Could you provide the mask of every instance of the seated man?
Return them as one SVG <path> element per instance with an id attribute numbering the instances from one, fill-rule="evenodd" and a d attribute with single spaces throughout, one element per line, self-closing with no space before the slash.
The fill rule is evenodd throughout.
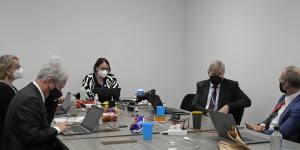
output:
<path id="1" fill-rule="evenodd" d="M 281 75 L 279 79 L 280 85 L 280 90 L 284 93 L 280 98 L 277 104 L 268 118 L 260 124 L 256 125 L 246 123 L 246 127 L 251 130 L 262 132 L 269 135 L 273 133 L 275 125 L 279 127 L 279 130 L 283 137 L 285 139 L 296 142 L 300 142 L 300 69 L 294 66 L 290 66 L 285 68 Z"/>
<path id="2" fill-rule="evenodd" d="M 205 109 L 209 109 L 219 111 L 225 113 L 229 113 L 233 115 L 235 120 L 237 124 L 240 124 L 243 114 L 245 107 L 249 107 L 251 105 L 251 101 L 248 97 L 240 88 L 238 82 L 234 81 L 224 78 L 225 69 L 225 65 L 220 61 L 215 61 L 210 64 L 208 71 L 209 79 L 201 81 L 197 83 L 197 91 L 192 103 L 192 109 L 201 111 L 206 112 Z"/>
<path id="3" fill-rule="evenodd" d="M 32 150 L 58 150 L 67 148 L 64 147 L 56 136 L 67 128 L 69 128 L 68 123 L 58 123 L 51 127 L 48 121 L 48 116 L 47 111 L 45 105 L 45 99 L 49 96 L 49 92 L 54 89 L 61 91 L 64 87 L 66 83 L 67 79 L 67 72 L 59 65 L 54 65 L 49 63 L 43 66 L 38 75 L 36 80 L 32 82 L 25 87 L 16 94 L 12 100 L 9 106 L 7 111 L 5 120 L 3 137 L 2 142 L 2 146 L 1 150 L 25 150 L 23 149 Z"/>

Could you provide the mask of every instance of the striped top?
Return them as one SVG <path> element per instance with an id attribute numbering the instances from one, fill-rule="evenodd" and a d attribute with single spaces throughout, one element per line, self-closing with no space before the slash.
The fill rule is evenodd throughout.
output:
<path id="1" fill-rule="evenodd" d="M 82 86 L 85 90 L 87 94 L 88 98 L 86 99 L 94 99 L 94 96 L 93 89 L 98 88 L 118 88 L 119 86 L 119 85 L 116 78 L 115 78 L 113 74 L 107 74 L 103 81 L 103 85 L 99 84 L 98 84 L 95 72 L 90 74 L 85 76 L 85 77 L 82 82 Z"/>

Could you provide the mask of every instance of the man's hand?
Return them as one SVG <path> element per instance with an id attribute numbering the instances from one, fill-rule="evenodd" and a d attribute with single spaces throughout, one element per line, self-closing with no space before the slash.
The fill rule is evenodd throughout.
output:
<path id="1" fill-rule="evenodd" d="M 225 105 L 218 111 L 226 114 L 228 114 L 229 110 L 229 106 L 227 105 Z"/>
<path id="2" fill-rule="evenodd" d="M 245 122 L 243 123 L 245 124 L 247 129 L 259 132 L 263 132 L 264 130 L 264 126 L 263 125 L 249 124 Z"/>
<path id="3" fill-rule="evenodd" d="M 61 104 L 64 100 L 64 96 L 60 96 L 62 97 L 58 98 L 59 103 Z"/>
<path id="4" fill-rule="evenodd" d="M 66 128 L 67 129 L 70 128 L 69 123 L 65 121 L 66 122 L 59 123 L 58 122 L 55 126 L 59 128 L 60 130 L 60 132 L 64 132 Z"/>

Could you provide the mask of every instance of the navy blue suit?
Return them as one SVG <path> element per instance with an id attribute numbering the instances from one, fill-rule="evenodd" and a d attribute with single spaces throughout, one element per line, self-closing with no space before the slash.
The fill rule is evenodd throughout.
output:
<path id="1" fill-rule="evenodd" d="M 300 142 L 300 95 L 299 95 L 294 99 L 293 99 L 281 115 L 279 120 L 279 124 L 278 124 L 281 135 L 282 134 L 284 139 L 296 142 Z M 266 125 L 266 129 L 268 129 L 271 121 L 272 120 L 269 116 L 264 122 Z M 285 99 L 286 95 L 284 94 L 280 99 L 278 102 L 279 103 L 283 102 Z M 269 135 L 273 133 L 273 130 L 265 130 L 264 133 L 269 134 Z"/>

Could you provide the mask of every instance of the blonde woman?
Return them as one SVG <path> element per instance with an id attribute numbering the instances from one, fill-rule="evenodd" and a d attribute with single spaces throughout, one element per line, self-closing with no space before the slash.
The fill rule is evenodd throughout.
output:
<path id="1" fill-rule="evenodd" d="M 0 141 L 2 140 L 1 137 L 2 137 L 4 121 L 5 121 L 5 117 L 7 109 L 12 99 L 17 92 L 17 90 L 13 85 L 13 81 L 17 79 L 19 79 L 23 77 L 23 70 L 20 65 L 19 60 L 16 56 L 10 55 L 4 55 L 0 57 Z"/>

